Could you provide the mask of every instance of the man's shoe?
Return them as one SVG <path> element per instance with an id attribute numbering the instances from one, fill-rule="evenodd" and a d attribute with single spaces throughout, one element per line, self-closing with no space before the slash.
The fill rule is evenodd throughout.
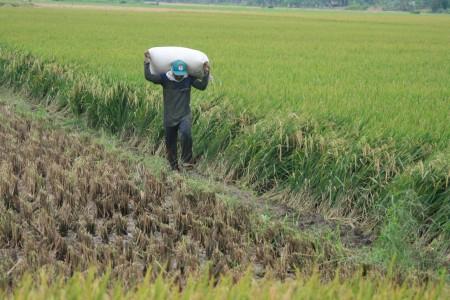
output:
<path id="1" fill-rule="evenodd" d="M 182 165 L 183 169 L 187 170 L 191 170 L 194 169 L 195 165 L 194 163 L 183 163 Z"/>
<path id="2" fill-rule="evenodd" d="M 174 165 L 170 166 L 170 167 L 172 171 L 180 171 L 180 169 L 178 165 L 179 164 L 176 165 L 172 166 Z"/>

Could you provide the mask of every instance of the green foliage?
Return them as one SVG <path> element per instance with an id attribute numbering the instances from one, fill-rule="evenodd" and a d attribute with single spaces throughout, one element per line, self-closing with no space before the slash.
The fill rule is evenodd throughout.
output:
<path id="1" fill-rule="evenodd" d="M 450 147 L 446 152 L 432 157 L 424 163 L 420 162 L 397 178 L 392 185 L 385 201 L 390 203 L 384 205 L 389 207 L 386 213 L 385 225 L 382 230 L 375 252 L 375 256 L 381 255 L 386 264 L 395 255 L 398 264 L 405 268 L 428 269 L 439 260 L 443 266 L 448 259 L 447 254 L 450 250 L 450 245 L 448 241 L 450 237 L 450 220 L 449 216 L 450 206 L 450 191 L 449 187 L 450 175 Z"/>
<path id="2" fill-rule="evenodd" d="M 431 0 L 431 10 L 434 12 L 439 12 L 443 10 L 447 10 L 448 6 L 448 0 Z"/>

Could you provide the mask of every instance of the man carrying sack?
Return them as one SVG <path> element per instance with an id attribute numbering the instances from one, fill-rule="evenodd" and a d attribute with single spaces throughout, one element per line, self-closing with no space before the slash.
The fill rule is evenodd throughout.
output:
<path id="1" fill-rule="evenodd" d="M 171 167 L 174 170 L 179 170 L 177 155 L 177 143 L 178 131 L 180 134 L 182 153 L 181 157 L 184 168 L 189 169 L 193 168 L 192 141 L 192 136 L 191 132 L 192 122 L 192 116 L 190 106 L 190 98 L 191 86 L 201 90 L 205 90 L 208 84 L 209 72 L 210 70 L 208 62 L 203 63 L 203 69 L 204 73 L 203 78 L 199 79 L 189 75 L 187 71 L 187 64 L 181 60 L 176 60 L 172 62 L 170 70 L 165 73 L 157 74 L 152 74 L 150 70 L 150 54 L 147 50 L 144 54 L 144 70 L 145 78 L 153 83 L 162 85 L 163 89 L 164 113 L 165 141 L 167 153 L 167 157 Z"/>

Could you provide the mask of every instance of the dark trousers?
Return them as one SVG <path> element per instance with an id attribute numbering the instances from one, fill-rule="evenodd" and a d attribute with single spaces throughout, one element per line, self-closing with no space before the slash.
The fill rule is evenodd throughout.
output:
<path id="1" fill-rule="evenodd" d="M 177 149 L 177 145 L 178 133 L 180 134 L 180 138 L 182 151 L 181 158 L 184 163 L 190 163 L 192 160 L 192 141 L 191 126 L 191 122 L 190 118 L 183 118 L 181 122 L 177 125 L 172 127 L 165 127 L 165 139 L 167 155 L 168 160 L 172 169 L 178 169 Z"/>

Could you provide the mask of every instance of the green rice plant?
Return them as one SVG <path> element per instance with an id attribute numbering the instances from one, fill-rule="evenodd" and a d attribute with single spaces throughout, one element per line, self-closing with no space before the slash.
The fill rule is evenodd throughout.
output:
<path id="1" fill-rule="evenodd" d="M 93 268 L 86 273 L 76 273 L 67 281 L 60 278 L 52 279 L 52 273 L 44 268 L 36 278 L 29 275 L 24 276 L 19 286 L 12 291 L 3 293 L 2 299 L 40 299 L 59 298 L 82 299 L 356 299 L 446 299 L 449 295 L 449 287 L 442 281 L 423 283 L 409 280 L 399 284 L 383 277 L 366 277 L 358 275 L 346 280 L 342 280 L 337 277 L 333 280 L 326 282 L 322 282 L 316 273 L 308 277 L 300 277 L 282 282 L 267 278 L 259 280 L 253 280 L 248 274 L 236 282 L 230 276 L 222 277 L 216 285 L 205 275 L 195 277 L 191 276 L 184 289 L 180 291 L 174 283 L 169 279 L 158 276 L 155 280 L 151 280 L 151 273 L 147 271 L 147 276 L 132 288 L 125 288 L 120 281 L 111 280 L 108 272 L 102 275 L 98 275 Z"/>
<path id="2" fill-rule="evenodd" d="M 450 249 L 450 221 L 449 217 L 450 201 L 449 187 L 450 175 L 449 153 L 448 149 L 446 153 L 437 155 L 424 162 L 420 162 L 396 179 L 385 199 L 384 207 L 388 207 L 387 216 L 374 252 L 377 259 L 389 260 L 395 255 L 398 264 L 404 267 L 413 267 L 417 269 L 426 269 L 440 260 L 442 265 L 448 264 L 448 253 Z"/>
<path id="3" fill-rule="evenodd" d="M 211 57 L 215 81 L 206 93 L 196 93 L 193 103 L 210 101 L 220 95 L 239 111 L 245 111 L 264 117 L 283 117 L 292 113 L 313 118 L 321 123 L 331 121 L 349 132 L 356 128 L 369 138 L 386 135 L 398 139 L 428 135 L 436 141 L 448 136 L 447 115 L 449 91 L 447 83 L 449 70 L 448 61 L 448 40 L 444 38 L 448 34 L 449 19 L 443 16 L 392 14 L 373 14 L 350 12 L 324 12 L 298 11 L 266 13 L 259 11 L 235 12 L 176 12 L 102 11 L 91 9 L 37 9 L 23 8 L 3 8 L 1 12 L 4 25 L 0 30 L 1 42 L 30 51 L 39 57 L 54 58 L 61 63 L 79 64 L 96 75 L 109 74 L 112 78 L 143 85 L 142 64 L 142 51 L 150 46 L 178 44 L 203 50 Z"/>

